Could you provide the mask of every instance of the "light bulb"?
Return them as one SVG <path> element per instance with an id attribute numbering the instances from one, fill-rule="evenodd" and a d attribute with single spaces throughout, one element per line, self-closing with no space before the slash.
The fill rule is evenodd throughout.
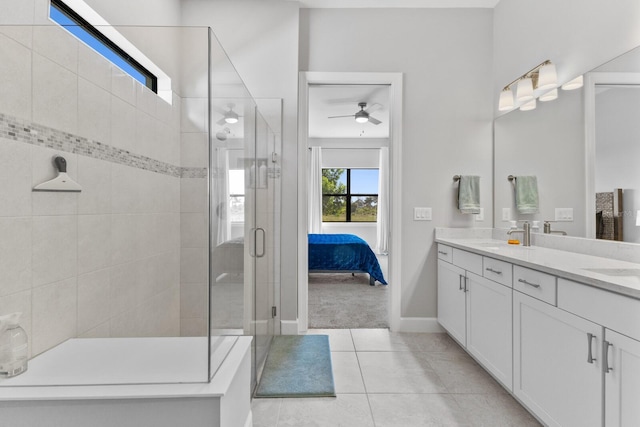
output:
<path id="1" fill-rule="evenodd" d="M 520 108 L 521 111 L 528 111 L 532 110 L 536 108 L 536 101 L 537 100 L 533 99 L 532 100 L 522 105 Z"/>
<path id="2" fill-rule="evenodd" d="M 511 88 L 507 88 L 500 93 L 499 104 L 499 111 L 506 111 L 512 109 L 514 106 L 513 94 Z"/>
<path id="3" fill-rule="evenodd" d="M 539 100 L 543 102 L 550 101 L 557 99 L 558 95 L 558 89 L 556 88 L 552 90 L 547 92 L 539 97 Z"/>
<path id="4" fill-rule="evenodd" d="M 533 88 L 532 79 L 528 77 L 520 79 L 517 84 L 517 101 L 522 102 L 526 102 L 533 99 Z"/>
<path id="5" fill-rule="evenodd" d="M 583 86 L 583 76 L 581 75 L 562 85 L 562 89 L 565 90 L 572 90 L 580 88 Z"/>
<path id="6" fill-rule="evenodd" d="M 238 118 L 237 117 L 233 117 L 229 116 L 231 117 L 225 117 L 225 122 L 230 124 L 234 124 L 238 122 Z"/>
<path id="7" fill-rule="evenodd" d="M 538 89 L 543 90 L 555 88 L 557 85 L 557 77 L 555 65 L 551 63 L 547 63 L 539 69 L 538 80 Z"/>
<path id="8" fill-rule="evenodd" d="M 364 116 L 356 116 L 355 118 L 356 122 L 360 123 L 364 123 L 368 122 L 368 117 Z"/>

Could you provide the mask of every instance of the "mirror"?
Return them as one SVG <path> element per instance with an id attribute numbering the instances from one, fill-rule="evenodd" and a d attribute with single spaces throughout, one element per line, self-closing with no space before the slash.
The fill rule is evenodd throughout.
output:
<path id="1" fill-rule="evenodd" d="M 568 236 L 606 239 L 640 243 L 640 194 L 640 169 L 636 165 L 640 155 L 640 121 L 636 118 L 640 112 L 640 47 L 629 52 L 585 74 L 585 87 L 571 91 L 559 90 L 558 100 L 546 102 L 538 101 L 536 109 L 531 111 L 514 110 L 496 119 L 494 125 L 494 228 L 509 228 L 509 220 L 540 221 L 539 226 L 542 233 L 544 221 L 549 221 L 552 232 L 566 232 Z M 515 205 L 514 183 L 508 180 L 508 175 L 521 176 L 533 175 L 537 177 L 539 197 L 539 212 L 535 214 L 518 214 Z"/>

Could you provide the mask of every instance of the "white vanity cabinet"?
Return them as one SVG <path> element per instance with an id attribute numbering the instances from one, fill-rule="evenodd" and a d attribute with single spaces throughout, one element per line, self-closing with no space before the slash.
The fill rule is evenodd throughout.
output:
<path id="1" fill-rule="evenodd" d="M 486 369 L 508 389 L 512 390 L 512 290 L 510 286 L 482 277 L 485 257 L 439 244 L 438 251 L 438 321 L 448 332 L 455 339 Z M 496 275 L 497 279 L 504 281 L 504 277 L 511 278 L 511 264 L 487 261 L 490 274 Z"/>
<path id="2" fill-rule="evenodd" d="M 604 373 L 604 410 L 606 427 L 640 426 L 640 406 L 637 401 L 640 394 L 640 300 L 627 297 L 564 279 L 558 279 L 558 307 L 594 321 L 604 328 L 603 356 L 602 366 Z"/>
<path id="3" fill-rule="evenodd" d="M 548 426 L 563 427 L 578 426 L 582 427 L 601 426 L 603 413 L 602 404 L 602 350 L 603 328 L 599 325 L 520 292 L 514 290 L 514 325 L 514 394 Z"/>

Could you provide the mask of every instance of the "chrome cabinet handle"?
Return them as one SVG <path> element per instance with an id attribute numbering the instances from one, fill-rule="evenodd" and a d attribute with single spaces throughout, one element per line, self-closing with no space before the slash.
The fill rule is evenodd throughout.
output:
<path id="1" fill-rule="evenodd" d="M 596 339 L 596 336 L 590 333 L 587 333 L 588 343 L 588 353 L 587 362 L 591 364 L 593 364 L 593 362 L 597 360 L 597 359 L 593 357 L 592 350 L 592 342 L 595 337 Z"/>
<path id="2" fill-rule="evenodd" d="M 609 348 L 613 348 L 613 344 L 605 340 L 603 342 L 603 365 L 605 373 L 609 373 L 614 369 L 609 366 Z"/>
<path id="3" fill-rule="evenodd" d="M 518 282 L 531 286 L 535 288 L 540 288 L 540 285 L 538 284 L 533 283 L 526 281 L 528 280 L 522 279 L 518 279 Z"/>
<path id="4" fill-rule="evenodd" d="M 465 275 L 464 280 L 464 291 L 465 293 L 468 292 L 468 279 Z"/>
<path id="5" fill-rule="evenodd" d="M 491 268 L 486 268 L 486 272 L 487 271 L 500 275 L 502 275 L 502 271 L 495 270 Z"/>
<path id="6" fill-rule="evenodd" d="M 444 251 L 439 250 L 438 249 L 438 253 L 443 255 L 447 255 L 449 253 Z"/>
<path id="7" fill-rule="evenodd" d="M 462 280 L 464 276 L 460 275 L 459 276 L 459 290 L 463 290 Z"/>

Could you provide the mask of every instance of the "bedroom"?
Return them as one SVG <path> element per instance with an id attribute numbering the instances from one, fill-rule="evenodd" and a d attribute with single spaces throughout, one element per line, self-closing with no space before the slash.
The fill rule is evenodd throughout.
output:
<path id="1" fill-rule="evenodd" d="M 389 86 L 368 84 L 314 84 L 309 86 L 308 95 L 309 203 L 308 212 L 309 246 L 309 269 L 308 284 L 309 306 L 309 327 L 314 328 L 355 328 L 388 327 L 388 314 L 389 294 L 387 290 L 388 264 L 389 160 Z"/>

